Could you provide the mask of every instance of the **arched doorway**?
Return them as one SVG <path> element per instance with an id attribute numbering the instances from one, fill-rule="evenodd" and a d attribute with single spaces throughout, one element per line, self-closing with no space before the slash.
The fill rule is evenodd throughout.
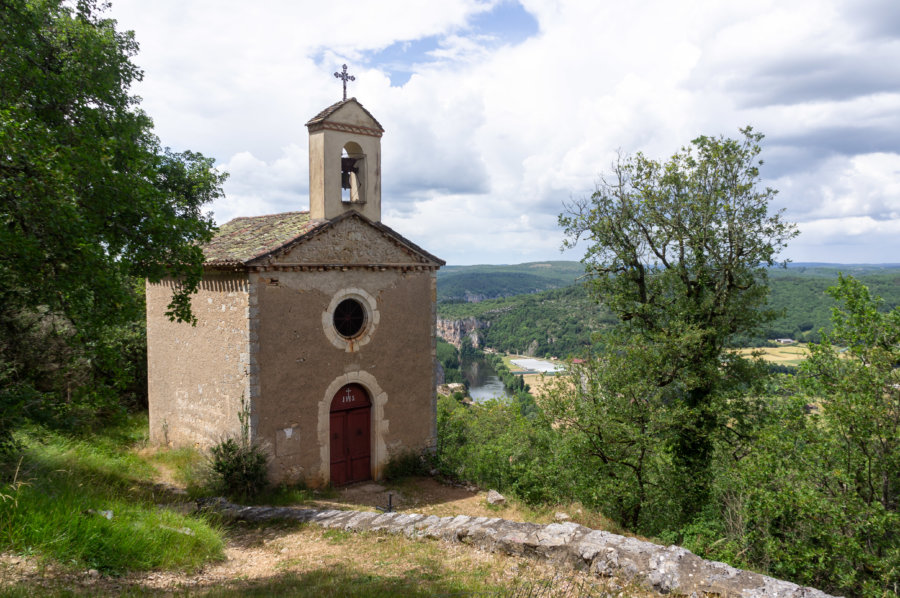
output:
<path id="1" fill-rule="evenodd" d="M 331 483 L 336 486 L 371 479 L 370 436 L 371 402 L 365 389 L 360 384 L 349 384 L 340 388 L 332 399 L 330 411 L 330 472 Z"/>

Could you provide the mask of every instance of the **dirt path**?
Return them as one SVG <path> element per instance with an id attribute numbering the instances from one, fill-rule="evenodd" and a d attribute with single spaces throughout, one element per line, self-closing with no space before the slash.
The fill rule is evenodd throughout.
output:
<path id="1" fill-rule="evenodd" d="M 548 582 L 552 588 L 535 595 L 550 596 L 582 595 L 587 587 L 591 589 L 586 595 L 609 596 L 624 595 L 657 596 L 634 588 L 623 590 L 615 580 L 600 580 L 584 574 L 519 557 L 484 552 L 469 546 L 429 540 L 412 541 L 405 538 L 374 534 L 356 534 L 297 524 L 253 525 L 240 522 L 229 527 L 226 532 L 227 543 L 223 561 L 206 565 L 198 572 L 145 572 L 110 578 L 93 571 L 75 571 L 52 564 L 42 564 L 37 558 L 0 554 L 0 588 L 28 588 L 28 595 L 73 592 L 77 595 L 114 595 L 132 593 L 155 595 L 241 595 L 246 592 L 262 595 L 294 594 L 294 589 L 326 576 L 335 576 L 328 584 L 351 583 L 355 579 L 378 580 L 389 587 L 422 587 L 423 595 L 469 595 L 446 592 L 447 583 L 502 585 L 506 588 Z M 389 493 L 395 509 L 439 516 L 465 515 L 500 517 L 516 521 L 550 519 L 509 504 L 500 508 L 487 504 L 484 491 L 445 484 L 430 478 L 415 478 L 392 486 L 366 482 L 341 489 L 335 497 L 304 503 L 305 507 L 368 510 L 387 505 Z M 565 590 L 570 587 L 580 588 L 572 593 Z M 389 588 L 384 595 L 394 595 Z"/>
<path id="2" fill-rule="evenodd" d="M 390 499 L 394 510 L 415 512 L 427 515 L 446 516 L 464 515 L 477 516 L 500 517 L 517 521 L 531 520 L 519 508 L 509 505 L 497 507 L 489 505 L 486 500 L 486 493 L 471 486 L 467 487 L 442 483 L 432 478 L 414 478 L 395 484 L 385 485 L 369 482 L 352 485 L 341 489 L 338 496 L 333 499 L 314 501 L 315 506 L 325 508 L 364 510 L 373 510 L 386 507 Z"/>

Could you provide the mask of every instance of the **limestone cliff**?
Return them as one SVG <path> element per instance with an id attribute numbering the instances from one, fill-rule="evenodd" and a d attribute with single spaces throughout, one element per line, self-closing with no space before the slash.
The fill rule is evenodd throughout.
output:
<path id="1" fill-rule="evenodd" d="M 490 322 L 477 319 L 473 317 L 461 319 L 437 319 L 437 334 L 446 341 L 460 348 L 462 343 L 465 338 L 469 338 L 473 346 L 477 348 L 483 347 L 483 334 L 480 332 L 490 326 Z"/>

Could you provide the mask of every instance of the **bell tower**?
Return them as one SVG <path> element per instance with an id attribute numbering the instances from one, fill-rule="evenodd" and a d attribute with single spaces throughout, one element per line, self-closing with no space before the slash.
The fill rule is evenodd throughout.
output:
<path id="1" fill-rule="evenodd" d="M 348 98 L 328 107 L 306 123 L 309 133 L 310 219 L 331 219 L 349 210 L 355 210 L 375 222 L 381 222 L 381 154 L 380 139 L 384 131 L 380 124 L 355 98 Z"/>

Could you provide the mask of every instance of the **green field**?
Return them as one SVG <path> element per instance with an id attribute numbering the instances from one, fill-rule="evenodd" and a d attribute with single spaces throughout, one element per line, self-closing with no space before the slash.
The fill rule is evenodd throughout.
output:
<path id="1" fill-rule="evenodd" d="M 776 364 L 792 366 L 796 366 L 803 362 L 808 356 L 809 352 L 805 344 L 795 344 L 786 346 L 755 348 L 748 348 L 736 350 L 738 353 L 745 356 L 749 356 L 755 353 L 759 354 L 765 361 Z"/>

